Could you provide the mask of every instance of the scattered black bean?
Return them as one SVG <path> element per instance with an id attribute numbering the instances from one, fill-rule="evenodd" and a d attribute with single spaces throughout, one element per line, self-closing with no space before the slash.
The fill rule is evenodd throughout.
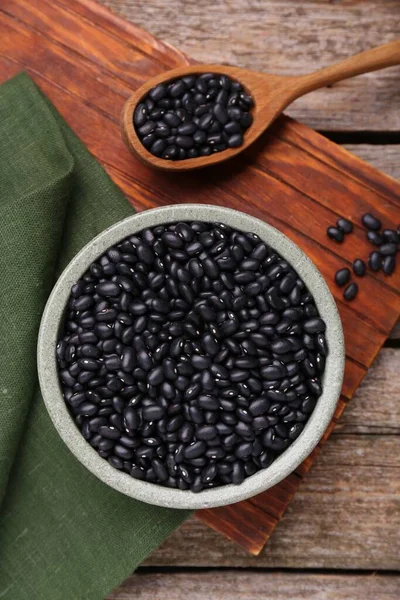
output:
<path id="1" fill-rule="evenodd" d="M 391 275 L 393 272 L 395 268 L 396 264 L 396 259 L 395 255 L 392 254 L 387 256 L 383 259 L 382 269 L 386 276 L 387 275 Z"/>
<path id="2" fill-rule="evenodd" d="M 385 243 L 381 245 L 379 249 L 380 253 L 384 256 L 392 255 L 396 253 L 397 249 L 397 247 L 396 243 L 390 242 L 392 243 Z"/>
<path id="3" fill-rule="evenodd" d="M 369 230 L 372 231 L 378 231 L 381 227 L 381 221 L 369 213 L 367 213 L 363 215 L 361 220 L 363 225 Z"/>
<path id="4" fill-rule="evenodd" d="M 349 301 L 353 300 L 356 296 L 358 292 L 358 284 L 354 282 L 353 282 L 348 285 L 344 291 L 343 295 L 346 300 Z"/>
<path id="5" fill-rule="evenodd" d="M 343 268 L 339 270 L 338 270 L 335 275 L 335 281 L 337 285 L 341 287 L 345 285 L 350 279 L 351 274 L 349 269 L 347 268 Z"/>
<path id="6" fill-rule="evenodd" d="M 382 265 L 382 261 L 383 257 L 379 251 L 374 251 L 370 253 L 369 258 L 368 264 L 372 271 L 379 271 Z"/>
<path id="7" fill-rule="evenodd" d="M 353 224 L 347 219 L 342 217 L 338 219 L 336 223 L 338 228 L 346 234 L 352 233 L 353 229 Z"/>
<path id="8" fill-rule="evenodd" d="M 400 237 L 398 233 L 396 230 L 386 229 L 382 231 L 382 237 L 385 243 L 386 242 L 393 242 L 397 244 L 400 242 Z"/>
<path id="9" fill-rule="evenodd" d="M 368 231 L 367 233 L 367 237 L 368 241 L 374 245 L 379 246 L 383 243 L 383 239 L 381 234 L 379 232 L 375 231 Z"/>
<path id="10" fill-rule="evenodd" d="M 272 462 L 300 434 L 322 391 L 321 380 L 328 351 L 324 323 L 311 296 L 292 267 L 256 236 L 236 231 L 220 223 L 184 223 L 149 228 L 110 248 L 72 288 L 63 332 L 55 350 L 65 400 L 83 436 L 111 465 L 128 473 L 133 477 L 162 485 L 198 492 L 205 488 L 240 482 Z M 151 98 L 151 109 L 146 101 L 134 112 L 142 128 L 144 110 L 156 124 L 149 136 L 159 129 L 161 116 L 171 114 L 163 123 L 170 128 L 182 127 L 178 136 L 191 138 L 190 122 L 177 123 L 178 111 L 160 114 L 167 109 L 157 103 L 176 102 L 184 87 L 158 86 Z M 226 80 L 203 79 L 196 94 L 208 94 L 218 86 L 229 104 L 228 119 L 238 119 L 241 108 L 252 103 L 237 90 L 225 90 Z M 394 254 L 384 257 L 384 270 L 389 274 L 393 268 Z M 218 108 L 211 113 L 219 127 L 223 126 L 224 114 Z M 185 103 L 196 102 L 192 93 L 185 88 Z M 227 134 L 227 140 L 241 132 L 232 128 Z M 393 236 L 385 236 L 385 245 L 395 244 Z"/>
<path id="11" fill-rule="evenodd" d="M 328 227 L 327 232 L 328 237 L 339 243 L 342 243 L 344 239 L 344 234 L 342 230 L 336 227 Z"/>
<path id="12" fill-rule="evenodd" d="M 251 126 L 253 119 L 251 112 L 253 101 L 249 95 L 245 94 L 241 84 L 225 76 L 213 74 L 206 79 L 203 74 L 178 79 L 165 84 L 156 85 L 136 107 L 133 116 L 133 122 L 139 138 L 145 147 L 154 155 L 169 160 L 181 160 L 223 151 L 229 148 L 240 147 L 243 143 L 243 134 Z"/>
<path id="13" fill-rule="evenodd" d="M 362 277 L 365 275 L 366 271 L 366 266 L 364 261 L 360 259 L 355 259 L 353 263 L 353 271 L 357 276 Z"/>

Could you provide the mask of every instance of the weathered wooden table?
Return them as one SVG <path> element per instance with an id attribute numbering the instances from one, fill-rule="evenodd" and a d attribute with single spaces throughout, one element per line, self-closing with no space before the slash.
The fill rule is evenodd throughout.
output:
<path id="1" fill-rule="evenodd" d="M 369 375 L 346 412 L 261 555 L 254 558 L 195 519 L 190 520 L 170 537 L 109 599 L 175 600 L 186 598 L 191 600 L 253 598 L 336 600 L 393 600 L 400 595 L 400 333 L 399 329 L 382 350 Z M 369 47 L 396 39 L 400 32 L 400 2 L 396 0 L 262 0 L 101 0 L 111 9 L 203 62 L 223 62 L 279 74 L 299 74 L 323 66 Z M 314 128 L 395 178 L 400 178 L 400 68 L 392 68 L 328 87 L 297 101 L 286 113 Z"/>

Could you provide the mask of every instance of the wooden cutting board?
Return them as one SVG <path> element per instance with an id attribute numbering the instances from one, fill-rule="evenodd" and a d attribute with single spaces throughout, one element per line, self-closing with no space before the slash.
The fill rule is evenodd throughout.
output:
<path id="1" fill-rule="evenodd" d="M 326 277 L 338 305 L 344 327 L 346 344 L 346 371 L 342 393 L 335 416 L 323 439 L 309 458 L 293 473 L 277 486 L 249 500 L 227 507 L 197 512 L 197 517 L 256 555 L 261 551 L 304 477 L 400 315 L 400 266 L 392 277 L 386 278 L 380 273 L 369 273 L 360 283 L 360 291 L 354 303 L 344 303 L 341 291 L 333 283 L 334 272 L 340 267 L 349 266 L 355 257 L 366 258 L 370 251 L 359 219 L 364 212 L 371 212 L 379 216 L 387 227 L 400 224 L 400 184 L 386 176 L 308 128 L 285 117 L 280 118 L 249 153 L 218 167 L 191 174 L 167 174 L 150 170 L 130 156 L 122 142 L 119 131 L 119 117 L 123 104 L 132 91 L 148 78 L 165 70 L 193 62 L 181 52 L 159 41 L 148 33 L 114 16 L 104 8 L 90 0 L 2 0 L 0 7 L 0 82 L 24 70 L 29 73 L 138 210 L 175 203 L 192 202 L 210 203 L 242 210 L 272 224 L 286 234 L 308 254 Z M 339 216 L 350 218 L 355 226 L 353 234 L 340 246 L 326 238 L 326 227 L 334 223 Z"/>

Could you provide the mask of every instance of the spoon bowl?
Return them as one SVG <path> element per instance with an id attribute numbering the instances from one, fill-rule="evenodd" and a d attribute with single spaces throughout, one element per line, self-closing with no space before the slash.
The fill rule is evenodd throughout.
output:
<path id="1" fill-rule="evenodd" d="M 178 68 L 171 70 L 151 79 L 141 86 L 128 100 L 123 109 L 121 119 L 121 128 L 124 141 L 130 150 L 141 160 L 158 168 L 170 171 L 181 171 L 191 169 L 196 169 L 224 161 L 238 154 L 254 142 L 291 101 L 288 94 L 288 81 L 295 78 L 267 75 L 241 68 L 222 65 L 207 64 Z M 228 76 L 233 80 L 238 81 L 255 102 L 251 111 L 253 118 L 253 123 L 244 134 L 244 142 L 240 147 L 232 148 L 206 156 L 175 161 L 168 160 L 155 156 L 144 147 L 136 132 L 133 122 L 133 114 L 136 107 L 152 88 L 161 83 L 168 83 L 173 80 L 189 75 L 200 75 L 209 72 Z M 280 94 L 275 94 L 276 90 L 280 90 Z M 274 100 L 274 106 L 271 100 L 272 96 Z"/>
<path id="2" fill-rule="evenodd" d="M 344 79 L 360 74 L 394 65 L 400 64 L 400 41 L 396 41 L 366 51 L 311 74 L 296 76 L 281 76 L 266 74 L 237 67 L 213 64 L 185 66 L 165 72 L 149 80 L 134 92 L 124 106 L 121 117 L 121 130 L 124 141 L 130 151 L 141 160 L 150 166 L 169 171 L 183 171 L 213 165 L 227 160 L 237 155 L 243 151 L 258 138 L 293 100 L 309 92 Z M 244 140 L 242 145 L 204 156 L 173 161 L 158 157 L 147 150 L 137 135 L 133 121 L 134 109 L 150 91 L 156 85 L 191 75 L 199 75 L 207 72 L 225 75 L 241 84 L 246 92 L 252 97 L 254 104 L 252 110 L 253 122 L 244 134 Z"/>

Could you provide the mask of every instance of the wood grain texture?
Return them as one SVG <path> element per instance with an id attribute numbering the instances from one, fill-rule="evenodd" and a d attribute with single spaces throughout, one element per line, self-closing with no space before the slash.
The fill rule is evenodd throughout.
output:
<path id="1" fill-rule="evenodd" d="M 373 46 L 394 40 L 400 35 L 400 3 L 396 0 L 347 0 L 343 1 L 313 0 L 302 2 L 295 0 L 247 0 L 203 0 L 199 2 L 189 2 L 185 0 L 102 0 L 103 3 L 128 19 L 149 30 L 158 37 L 174 45 L 201 62 L 230 64 L 279 75 L 300 75 L 325 66 Z M 296 101 L 288 110 L 288 114 L 313 128 L 328 131 L 337 130 L 400 131 L 400 114 L 398 108 L 400 97 L 399 66 L 363 76 L 322 89 Z"/>
<path id="2" fill-rule="evenodd" d="M 343 600 L 391 600 L 395 597 L 400 585 L 400 576 L 373 574 L 348 576 L 344 575 L 298 574 L 279 572 L 271 572 L 259 573 L 228 570 L 223 572 L 212 571 L 193 573 L 140 573 L 128 578 L 120 588 L 108 596 L 107 600 L 179 600 L 203 600 L 208 597 L 217 600 L 231 600 L 240 595 L 241 600 L 287 600 Z"/>
<path id="3" fill-rule="evenodd" d="M 385 348 L 380 354 L 336 428 L 318 459 L 311 469 L 262 553 L 256 557 L 250 557 L 244 550 L 212 532 L 196 519 L 190 519 L 145 561 L 148 566 L 257 567 L 321 568 L 350 569 L 400 569 L 400 508 L 399 504 L 400 468 L 399 458 L 400 446 L 399 432 L 400 428 L 400 364 L 398 350 Z"/>
<path id="4" fill-rule="evenodd" d="M 3 0 L 0 6 L 0 81 L 24 69 L 32 76 L 138 210 L 180 202 L 208 202 L 243 210 L 276 226 L 301 246 L 323 272 L 337 301 L 345 330 L 347 349 L 346 374 L 341 401 L 326 438 L 392 329 L 400 313 L 400 270 L 388 280 L 380 274 L 366 276 L 356 303 L 346 304 L 333 282 L 333 274 L 349 257 L 364 256 L 368 249 L 363 232 L 358 224 L 361 212 L 371 211 L 381 216 L 386 226 L 400 221 L 400 185 L 307 128 L 287 118 L 282 118 L 239 160 L 234 159 L 222 167 L 197 174 L 176 176 L 150 170 L 132 158 L 122 143 L 118 128 L 119 116 L 125 100 L 148 77 L 190 62 L 183 54 L 164 45 L 138 29 L 109 15 L 107 11 L 89 0 Z M 311 466 L 316 451 L 296 471 L 295 475 L 271 491 L 241 505 L 206 515 L 208 522 L 254 552 L 259 552 L 277 523 L 297 485 Z M 325 228 L 343 214 L 350 217 L 356 225 L 354 234 L 341 247 L 326 239 Z M 383 512 L 387 515 L 394 510 L 392 497 L 383 495 Z M 374 487 L 362 500 L 370 512 L 375 498 Z M 393 440 L 382 438 L 383 447 L 374 450 L 389 459 L 387 447 Z M 374 486 L 375 478 L 364 484 Z M 329 487 L 329 472 L 324 486 Z M 346 495 L 347 505 L 352 498 Z M 388 532 L 391 541 L 394 533 Z"/>

